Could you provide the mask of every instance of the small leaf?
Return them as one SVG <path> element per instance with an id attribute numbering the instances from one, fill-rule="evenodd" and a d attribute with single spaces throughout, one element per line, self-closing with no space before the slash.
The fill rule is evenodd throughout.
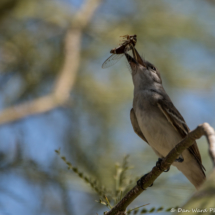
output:
<path id="1" fill-rule="evenodd" d="M 144 208 L 145 209 L 142 209 L 141 213 L 143 214 L 148 212 L 148 210 Z"/>
<path id="2" fill-rule="evenodd" d="M 63 155 L 61 158 L 62 160 L 66 161 L 66 159 Z"/>
<path id="3" fill-rule="evenodd" d="M 138 213 L 139 209 L 135 209 L 137 210 L 134 210 L 133 215 L 134 213 L 134 215 Z"/>
<path id="4" fill-rule="evenodd" d="M 157 210 L 157 212 L 164 210 L 163 209 L 163 207 L 159 207 Z"/>
<path id="5" fill-rule="evenodd" d="M 166 209 L 166 212 L 172 211 L 170 210 L 173 208 L 170 208 Z"/>
<path id="6" fill-rule="evenodd" d="M 149 210 L 149 213 L 151 213 L 155 211 L 155 208 L 151 208 L 153 209 Z"/>
<path id="7" fill-rule="evenodd" d="M 106 206 L 107 206 L 107 203 L 102 201 L 100 203 Z"/>
<path id="8" fill-rule="evenodd" d="M 75 167 L 73 167 L 73 171 L 77 173 L 78 171 L 79 170 Z"/>
<path id="9" fill-rule="evenodd" d="M 89 183 L 89 179 L 86 177 L 84 177 L 84 180 Z"/>

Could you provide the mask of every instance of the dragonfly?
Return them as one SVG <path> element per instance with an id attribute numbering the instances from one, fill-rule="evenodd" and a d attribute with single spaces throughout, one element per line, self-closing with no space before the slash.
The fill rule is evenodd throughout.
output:
<path id="1" fill-rule="evenodd" d="M 123 54 L 131 50 L 133 51 L 137 41 L 137 35 L 128 36 L 130 35 L 123 35 L 125 36 L 120 36 L 123 37 L 122 44 L 121 42 L 120 46 L 111 50 L 111 51 L 109 52 L 113 54 L 107 59 L 105 61 L 102 65 L 103 70 L 104 69 L 109 67 L 113 65 L 118 62 L 118 60 L 122 58 L 125 55 Z"/>

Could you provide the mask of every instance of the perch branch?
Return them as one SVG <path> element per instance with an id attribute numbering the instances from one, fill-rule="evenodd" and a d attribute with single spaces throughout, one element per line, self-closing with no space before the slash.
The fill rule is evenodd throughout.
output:
<path id="1" fill-rule="evenodd" d="M 145 181 L 142 185 L 143 189 L 137 185 L 131 189 L 122 199 L 121 201 L 108 212 L 107 211 L 106 215 L 116 215 L 120 214 L 124 215 L 126 210 L 126 209 L 131 202 L 136 198 L 148 187 L 156 180 L 163 171 L 164 170 L 168 169 L 175 160 L 182 152 L 193 144 L 195 140 L 199 139 L 201 136 L 205 135 L 207 139 L 209 145 L 210 153 L 215 157 L 214 149 L 215 145 L 215 134 L 213 128 L 207 123 L 203 123 L 205 124 L 200 125 L 194 130 L 189 133 L 184 139 L 175 146 L 163 160 L 161 163 L 160 170 L 157 166 L 153 167 L 152 171 L 146 176 Z"/>

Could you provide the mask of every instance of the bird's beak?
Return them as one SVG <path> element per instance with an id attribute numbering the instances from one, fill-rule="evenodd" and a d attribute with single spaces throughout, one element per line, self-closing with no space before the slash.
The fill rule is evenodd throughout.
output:
<path id="1" fill-rule="evenodd" d="M 134 58 L 129 55 L 130 54 L 125 53 L 126 58 L 130 66 L 132 71 L 136 70 L 138 64 Z"/>
<path id="2" fill-rule="evenodd" d="M 135 48 L 134 46 L 132 49 L 132 51 L 133 55 L 136 62 L 144 67 L 146 67 L 146 65 L 144 61 L 139 54 Z"/>
<path id="3" fill-rule="evenodd" d="M 144 61 L 139 54 L 135 48 L 134 46 L 132 49 L 133 56 L 132 58 L 129 54 L 125 53 L 125 55 L 127 59 L 127 60 L 129 63 L 132 70 L 132 71 L 136 71 L 137 69 L 137 67 L 139 64 L 143 66 L 144 67 L 146 67 L 146 65 Z"/>

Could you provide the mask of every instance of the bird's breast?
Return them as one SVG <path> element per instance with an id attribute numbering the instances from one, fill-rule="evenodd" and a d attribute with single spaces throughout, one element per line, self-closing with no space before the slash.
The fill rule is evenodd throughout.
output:
<path id="1" fill-rule="evenodd" d="M 137 119 L 140 128 L 143 134 L 146 138 L 150 146 L 158 152 L 163 156 L 166 156 L 173 147 L 182 139 L 180 135 L 175 129 L 168 121 L 162 112 L 161 112 L 156 103 L 150 103 L 150 99 L 146 100 L 140 99 L 139 100 L 134 107 L 134 109 Z"/>

